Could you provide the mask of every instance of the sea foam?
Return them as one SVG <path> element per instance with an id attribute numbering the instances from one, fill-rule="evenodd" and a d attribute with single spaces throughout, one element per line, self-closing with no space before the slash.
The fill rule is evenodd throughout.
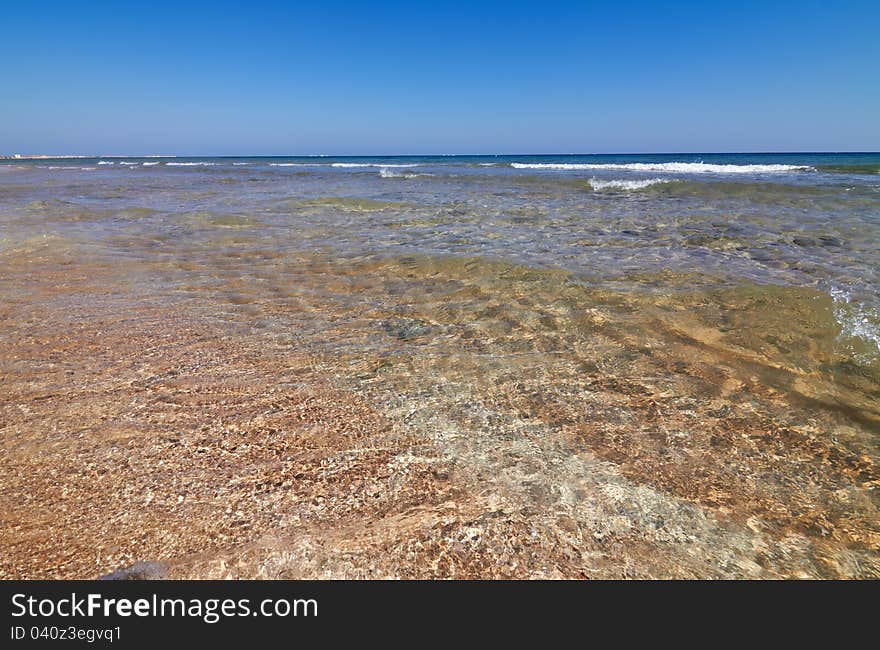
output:
<path id="1" fill-rule="evenodd" d="M 564 171 L 606 169 L 661 173 L 705 173 L 728 174 L 738 173 L 742 174 L 769 173 L 774 173 L 812 170 L 810 166 L 798 165 L 774 164 L 718 164 L 683 162 L 648 163 L 524 163 L 512 162 L 511 167 L 521 169 L 566 170 Z"/>
<path id="2" fill-rule="evenodd" d="M 861 354 L 857 356 L 860 361 L 869 362 L 876 358 L 880 351 L 880 310 L 854 300 L 848 291 L 833 287 L 829 292 L 833 300 L 833 307 L 834 317 L 841 329 L 839 337 L 843 339 L 850 338 L 859 339 L 870 347 L 875 348 L 875 354 Z"/>
<path id="3" fill-rule="evenodd" d="M 669 179 L 656 178 L 637 180 L 613 179 L 608 180 L 596 179 L 594 178 L 589 181 L 591 187 L 595 190 L 604 190 L 608 189 L 619 190 L 636 190 L 645 188 L 653 185 L 666 183 L 670 182 Z"/>
<path id="4" fill-rule="evenodd" d="M 373 163 L 344 163 L 338 162 L 330 164 L 332 167 L 343 168 L 373 167 L 388 168 L 410 168 L 420 166 L 417 164 L 407 164 Z"/>
<path id="5" fill-rule="evenodd" d="M 426 176 L 429 174 L 423 174 L 407 172 L 396 171 L 384 167 L 379 170 L 379 176 L 383 178 L 399 178 L 410 179 L 422 176 Z"/>

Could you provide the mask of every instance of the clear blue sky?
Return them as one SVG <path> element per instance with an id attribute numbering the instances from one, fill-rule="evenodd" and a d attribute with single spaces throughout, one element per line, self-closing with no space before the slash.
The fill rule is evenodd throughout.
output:
<path id="1" fill-rule="evenodd" d="M 880 1 L 852 2 L 701 2 L 529 2 L 263 2 L 79 2 L 5 2 L 0 20 L 0 153 L 333 154 L 880 150 Z"/>

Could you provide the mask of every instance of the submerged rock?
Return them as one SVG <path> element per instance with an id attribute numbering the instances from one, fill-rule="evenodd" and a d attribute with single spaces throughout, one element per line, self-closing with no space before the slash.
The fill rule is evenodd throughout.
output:
<path id="1" fill-rule="evenodd" d="M 382 326 L 388 334 L 402 340 L 408 340 L 428 335 L 433 331 L 433 327 L 424 321 L 405 318 L 389 321 L 385 321 Z"/>
<path id="2" fill-rule="evenodd" d="M 167 567 L 163 562 L 147 561 L 142 562 L 137 562 L 127 567 L 119 569 L 108 574 L 99 577 L 98 580 L 116 581 L 135 580 L 160 580 L 168 578 Z"/>

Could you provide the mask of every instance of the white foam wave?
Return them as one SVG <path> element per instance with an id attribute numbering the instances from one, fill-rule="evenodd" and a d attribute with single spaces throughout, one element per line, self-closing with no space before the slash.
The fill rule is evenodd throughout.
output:
<path id="1" fill-rule="evenodd" d="M 339 162 L 335 163 L 331 163 L 331 167 L 346 168 L 370 167 L 391 168 L 410 168 L 420 166 L 417 164 L 400 164 L 368 163 L 342 163 Z"/>
<path id="2" fill-rule="evenodd" d="M 381 168 L 379 171 L 379 176 L 383 178 L 397 178 L 410 179 L 422 176 L 426 176 L 426 174 L 403 172 L 395 171 L 391 169 L 385 168 Z"/>
<path id="3" fill-rule="evenodd" d="M 566 171 L 607 169 L 662 173 L 705 173 L 726 174 L 741 173 L 739 174 L 774 173 L 812 170 L 810 166 L 798 165 L 774 164 L 720 164 L 681 162 L 650 163 L 521 163 L 513 162 L 510 167 L 521 169 L 562 170 Z"/>
<path id="4" fill-rule="evenodd" d="M 119 164 L 122 165 L 131 166 L 135 166 L 141 164 L 138 162 L 134 162 L 120 161 Z"/>
<path id="5" fill-rule="evenodd" d="M 145 166 L 153 166 L 158 165 L 161 163 L 158 161 L 155 161 L 151 162 L 143 162 L 142 164 Z"/>
<path id="6" fill-rule="evenodd" d="M 97 163 L 99 165 L 114 165 L 115 163 L 116 162 L 110 161 L 106 161 L 102 160 Z"/>
<path id="7" fill-rule="evenodd" d="M 614 179 L 605 180 L 592 178 L 589 182 L 593 190 L 604 190 L 608 189 L 619 190 L 636 190 L 645 188 L 653 185 L 666 183 L 670 182 L 669 179 L 657 178 L 636 180 Z"/>
<path id="8" fill-rule="evenodd" d="M 870 362 L 875 359 L 880 352 L 880 311 L 876 308 L 854 300 L 849 292 L 838 288 L 833 288 L 829 291 L 833 301 L 834 317 L 841 329 L 839 339 L 858 339 L 869 348 L 874 348 L 872 353 L 857 353 L 855 357 L 864 362 Z"/>
<path id="9" fill-rule="evenodd" d="M 218 164 L 214 162 L 169 162 L 165 164 L 168 166 L 214 166 Z"/>
<path id="10" fill-rule="evenodd" d="M 317 163 L 289 162 L 283 163 L 269 163 L 269 166 L 278 167 L 319 167 L 328 166 L 336 168 L 405 168 L 418 167 L 419 164 L 368 163 L 346 163 L 342 162 L 330 163 Z M 251 164 L 249 163 L 232 163 L 235 164 Z"/>
<path id="11" fill-rule="evenodd" d="M 247 162 L 233 162 L 232 165 L 235 166 L 239 166 L 250 165 L 253 163 Z"/>

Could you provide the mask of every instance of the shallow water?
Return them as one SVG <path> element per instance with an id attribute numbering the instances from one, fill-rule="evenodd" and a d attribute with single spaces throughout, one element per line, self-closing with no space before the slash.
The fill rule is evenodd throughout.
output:
<path id="1" fill-rule="evenodd" d="M 7 163 L 0 177 L 1 256 L 10 267 L 32 274 L 64 257 L 75 266 L 112 264 L 122 292 L 146 292 L 152 299 L 201 301 L 230 322 L 258 323 L 264 309 L 294 308 L 302 292 L 315 292 L 342 310 L 374 309 L 404 316 L 418 305 L 419 321 L 434 323 L 412 338 L 447 353 L 449 327 L 474 328 L 503 305 L 503 316 L 491 315 L 491 328 L 501 327 L 505 349 L 530 350 L 539 341 L 560 353 L 570 349 L 578 337 L 559 322 L 610 299 L 633 331 L 651 335 L 658 319 L 697 329 L 713 348 L 735 348 L 747 361 L 807 376 L 808 390 L 863 409 L 874 422 L 879 409 L 874 388 L 857 390 L 880 375 L 880 154 L 743 156 L 346 158 L 252 159 L 72 159 Z M 470 287 L 467 300 L 450 299 L 448 284 Z M 5 280 L 10 295 L 26 289 L 11 272 Z M 772 380 L 788 391 L 791 379 Z M 381 342 L 368 352 L 383 353 Z"/>
<path id="2" fill-rule="evenodd" d="M 537 268 L 565 270 L 587 283 L 635 293 L 727 288 L 754 284 L 811 289 L 834 300 L 833 317 L 840 330 L 839 349 L 851 348 L 855 362 L 872 364 L 880 352 L 880 154 L 700 155 L 670 156 L 318 158 L 82 159 L 7 161 L 0 168 L 0 250 L 7 255 L 44 241 L 125 259 L 177 258 L 179 253 L 220 257 L 227 246 L 243 255 L 251 247 L 269 248 L 277 255 L 322 254 L 333 260 L 408 256 L 474 256 Z"/>
<path id="3" fill-rule="evenodd" d="M 880 530 L 874 486 L 880 414 L 880 154 L 692 155 L 660 156 L 104 159 L 5 161 L 0 166 L 0 280 L 10 322 L 36 304 L 35 287 L 69 273 L 72 293 L 54 296 L 56 310 L 72 320 L 156 304 L 189 315 L 240 339 L 307 353 L 329 378 L 430 438 L 442 453 L 480 480 L 501 481 L 516 498 L 584 522 L 599 515 L 572 500 L 585 470 L 570 460 L 582 452 L 614 464 L 632 482 L 745 523 L 757 517 L 775 531 L 776 539 L 840 530 L 833 562 L 823 566 L 818 549 L 783 561 L 786 552 L 768 551 L 776 575 L 868 575 L 875 569 Z M 704 544 L 722 544 L 717 531 L 706 523 Z M 680 507 L 652 500 L 660 511 Z M 635 527 L 648 525 L 630 512 Z"/>

